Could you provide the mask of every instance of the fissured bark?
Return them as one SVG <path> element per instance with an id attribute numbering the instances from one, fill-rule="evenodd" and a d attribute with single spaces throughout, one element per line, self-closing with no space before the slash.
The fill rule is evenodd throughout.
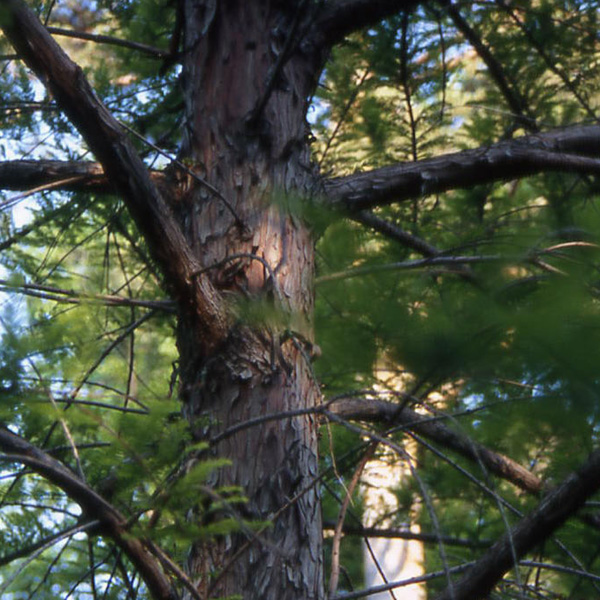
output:
<path id="1" fill-rule="evenodd" d="M 197 337 L 193 314 L 181 315 L 178 338 L 181 357 L 181 394 L 186 415 L 197 439 L 208 439 L 237 424 L 266 415 L 313 407 L 319 394 L 310 369 L 312 329 L 314 257 L 310 232 L 299 217 L 286 209 L 283 200 L 314 194 L 317 180 L 310 163 L 306 111 L 321 57 L 303 44 L 303 33 L 310 25 L 309 2 L 225 1 L 185 1 L 184 69 L 182 74 L 186 109 L 184 156 L 191 169 L 219 194 L 190 175 L 182 178 L 176 212 L 187 238 L 201 264 L 232 310 L 231 330 L 225 342 L 216 349 Z M 296 416 L 267 421 L 224 438 L 214 449 L 217 456 L 229 458 L 232 465 L 218 471 L 212 483 L 218 486 L 241 486 L 249 502 L 238 509 L 247 519 L 273 522 L 255 537 L 243 532 L 206 544 L 196 543 L 189 559 L 189 572 L 205 598 L 239 594 L 248 599 L 322 599 L 321 521 L 317 478 L 317 427 L 313 416 Z M 264 320 L 249 318 L 241 305 L 263 307 Z"/>

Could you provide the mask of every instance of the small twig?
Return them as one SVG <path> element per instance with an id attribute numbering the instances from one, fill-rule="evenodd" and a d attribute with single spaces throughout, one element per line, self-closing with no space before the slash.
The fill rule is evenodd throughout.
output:
<path id="1" fill-rule="evenodd" d="M 474 49 L 485 64 L 491 77 L 499 88 L 511 110 L 516 121 L 525 129 L 530 132 L 538 132 L 539 128 L 525 99 L 519 91 L 515 82 L 509 81 L 506 72 L 501 63 L 497 60 L 489 46 L 485 43 L 481 37 L 469 24 L 465 18 L 461 15 L 456 6 L 447 0 L 442 0 L 441 4 L 457 28 Z"/>
<path id="2" fill-rule="evenodd" d="M 405 98 L 409 120 L 411 140 L 411 147 L 412 161 L 418 162 L 417 133 L 417 121 L 414 114 L 411 89 L 409 83 L 410 75 L 408 67 L 408 31 L 409 27 L 410 11 L 406 10 L 403 14 L 402 18 L 401 31 L 400 66 L 400 76 Z"/>
<path id="3" fill-rule="evenodd" d="M 39 192 L 46 191 L 79 181 L 86 179 L 86 176 L 76 176 L 48 183 L 26 191 L 20 194 L 15 195 L 0 203 L 0 210 L 5 210 L 12 207 L 23 200 L 32 195 Z"/>
<path id="4" fill-rule="evenodd" d="M 47 31 L 54 35 L 69 37 L 89 41 L 118 46 L 139 51 L 154 57 L 161 59 L 169 57 L 170 53 L 166 50 L 150 46 L 145 44 L 101 34 L 95 34 L 56 27 L 46 27 Z"/>
<path id="5" fill-rule="evenodd" d="M 152 554 L 154 554 L 166 571 L 170 571 L 176 578 L 180 580 L 185 587 L 196 600 L 204 600 L 199 593 L 191 579 L 186 574 L 165 552 L 152 541 L 146 540 L 146 544 Z"/>
<path id="6" fill-rule="evenodd" d="M 495 262 L 509 259 L 498 255 L 486 255 L 482 256 L 435 256 L 430 258 L 411 260 L 381 265 L 373 265 L 365 267 L 360 267 L 317 277 L 314 282 L 318 285 L 327 282 L 375 273 L 399 270 L 405 270 L 425 268 L 431 266 L 461 266 L 466 264 L 470 264 L 486 262 Z"/>
<path id="7" fill-rule="evenodd" d="M 385 236 L 395 240 L 407 247 L 425 256 L 430 257 L 440 254 L 440 251 L 425 240 L 416 236 L 368 211 L 359 211 L 349 215 L 352 220 L 359 222 L 371 228 Z"/>
<path id="8" fill-rule="evenodd" d="M 359 481 L 363 471 L 367 463 L 372 457 L 378 445 L 376 442 L 370 444 L 356 468 L 347 490 L 338 514 L 338 517 L 334 532 L 332 548 L 331 567 L 331 571 L 328 594 L 329 598 L 333 598 L 337 590 L 340 568 L 340 547 L 346 513 L 354 491 Z"/>
<path id="9" fill-rule="evenodd" d="M 410 578 L 381 585 L 371 587 L 365 590 L 361 590 L 354 592 L 340 594 L 329 600 L 353 600 L 370 596 L 376 594 L 390 591 L 398 588 L 427 582 L 445 576 L 448 571 L 450 574 L 457 574 L 462 573 L 474 565 L 473 561 L 461 565 L 449 568 L 447 572 L 443 570 L 428 573 L 423 575 Z"/>
<path id="10" fill-rule="evenodd" d="M 161 310 L 173 313 L 175 310 L 172 302 L 168 301 L 154 300 L 140 300 L 113 295 L 90 294 L 47 285 L 26 283 L 20 284 L 16 284 L 4 279 L 0 279 L 0 289 L 8 290 L 39 298 L 72 304 L 80 304 L 83 302 L 94 302 L 110 306 L 137 306 L 154 310 Z"/>
<path id="11" fill-rule="evenodd" d="M 340 116 L 332 132 L 327 141 L 321 157 L 319 158 L 318 165 L 319 169 L 320 169 L 334 140 L 342 126 L 347 116 L 359 93 L 362 86 L 370 72 L 367 68 L 359 80 L 346 104 L 343 108 Z"/>
<path id="12" fill-rule="evenodd" d="M 107 410 L 113 410 L 118 412 L 136 414 L 147 416 L 150 412 L 148 410 L 138 409 L 121 406 L 95 401 L 75 399 L 68 397 L 70 398 L 54 398 L 54 403 L 60 403 L 95 407 Z M 124 396 L 128 399 L 132 399 L 130 396 Z"/>
<path id="13" fill-rule="evenodd" d="M 77 471 L 79 476 L 82 481 L 86 482 L 86 478 L 83 469 L 78 448 L 65 419 L 61 417 L 57 417 L 62 428 L 68 443 L 70 447 L 77 466 Z M 49 400 L 58 415 L 60 413 L 58 406 L 50 389 L 46 387 L 45 390 Z M 35 373 L 41 383 L 43 380 L 42 376 L 34 362 L 30 357 L 27 361 Z"/>
<path id="14" fill-rule="evenodd" d="M 75 387 L 73 391 L 70 395 L 71 398 L 75 398 L 87 380 L 115 348 L 134 331 L 145 322 L 155 315 L 154 309 L 141 317 L 124 329 L 122 333 L 105 348 L 97 359 L 87 371 L 81 380 Z"/>
<path id="15" fill-rule="evenodd" d="M 78 524 L 70 527 L 65 530 L 47 537 L 24 548 L 22 548 L 10 554 L 0 557 L 0 566 L 4 566 L 18 559 L 23 558 L 36 552 L 34 558 L 42 551 L 43 551 L 65 538 L 88 529 L 97 527 L 100 523 L 97 519 L 82 524 Z M 48 507 L 54 509 L 53 507 Z"/>
<path id="16" fill-rule="evenodd" d="M 25 560 L 8 576 L 3 579 L 0 588 L 0 597 L 5 597 L 5 592 L 27 567 L 44 552 L 49 548 L 54 545 L 62 539 L 66 538 L 70 538 L 77 533 L 85 531 L 99 524 L 99 521 L 92 521 L 66 530 L 60 534 L 51 537 L 42 545 L 38 548 Z"/>
<path id="17" fill-rule="evenodd" d="M 416 532 L 405 528 L 391 527 L 382 528 L 374 527 L 355 526 L 344 523 L 343 528 L 344 535 L 359 536 L 369 538 L 400 539 L 407 540 L 414 540 L 425 543 L 440 543 L 437 534 Z M 473 540 L 448 536 L 443 536 L 442 540 L 445 545 L 467 548 L 488 548 L 493 544 L 493 540 L 483 540 L 479 539 Z M 337 524 L 332 521 L 325 521 L 323 524 L 323 530 L 334 530 Z"/>

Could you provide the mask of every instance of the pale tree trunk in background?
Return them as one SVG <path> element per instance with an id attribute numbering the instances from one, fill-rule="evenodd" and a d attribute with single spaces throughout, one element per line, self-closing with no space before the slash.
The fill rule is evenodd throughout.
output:
<path id="1" fill-rule="evenodd" d="M 416 442 L 408 438 L 404 445 L 407 454 L 402 457 L 390 449 L 380 447 L 379 452 L 375 459 L 367 463 L 362 477 L 364 502 L 363 526 L 383 528 L 391 526 L 401 526 L 414 533 L 421 533 L 417 523 L 421 506 L 416 499 L 402 524 L 398 523 L 399 504 L 394 490 L 412 477 L 412 469 L 416 468 L 418 448 Z M 365 574 L 365 587 L 368 588 L 390 582 L 416 577 L 424 573 L 424 547 L 422 542 L 414 540 L 379 538 L 368 538 L 363 547 Z M 411 387 L 411 380 L 399 373 L 384 355 L 378 361 L 375 374 L 380 383 L 374 387 L 380 391 L 404 392 Z M 404 600 L 426 600 L 426 589 L 424 584 L 416 584 L 391 592 L 387 591 L 369 596 L 376 600 L 390 600 L 395 597 Z"/>
<path id="2" fill-rule="evenodd" d="M 365 587 L 368 588 L 390 582 L 416 577 L 424 573 L 424 548 L 422 542 L 415 540 L 376 538 L 369 538 L 364 545 Z M 391 490 L 412 475 L 406 464 L 400 461 L 395 453 L 385 451 L 384 455 L 368 463 L 363 474 L 365 512 L 363 518 L 363 526 L 383 528 L 389 526 L 399 527 L 397 521 L 391 522 L 398 510 L 397 498 Z M 393 591 L 393 595 L 388 591 L 368 596 L 376 600 L 390 600 L 394 597 L 404 600 L 425 600 L 426 592 L 424 584 L 416 584 Z M 420 507 L 415 503 L 405 523 L 400 524 L 408 531 L 420 534 L 420 527 L 416 524 Z M 382 576 L 380 570 L 385 574 L 385 582 Z M 411 453 L 408 447 L 406 452 Z"/>
<path id="3" fill-rule="evenodd" d="M 223 345 L 208 355 L 199 352 L 203 341 L 195 339 L 194 314 L 183 315 L 179 324 L 181 394 L 186 417 L 191 421 L 196 439 L 205 439 L 233 425 L 259 416 L 315 406 L 318 390 L 310 374 L 309 362 L 313 303 L 313 241 L 303 222 L 272 202 L 286 194 L 309 196 L 314 190 L 316 179 L 310 164 L 305 115 L 318 59 L 308 53 L 296 53 L 281 71 L 271 92 L 266 87 L 286 38 L 277 39 L 274 32 L 288 30 L 298 8 L 282 3 L 237 1 L 221 2 L 190 0 L 185 3 L 185 49 L 183 81 L 186 110 L 185 157 L 193 170 L 217 189 L 225 199 L 216 196 L 191 177 L 182 182 L 174 208 L 188 240 L 204 268 L 219 265 L 207 272 L 216 287 L 232 301 L 256 300 L 292 315 L 292 323 L 270 327 L 239 321 Z M 271 527 L 260 534 L 260 540 L 245 546 L 249 536 L 237 533 L 209 546 L 195 545 L 189 560 L 189 575 L 200 584 L 200 592 L 216 597 L 242 593 L 245 599 L 322 599 L 321 516 L 317 486 L 310 487 L 317 475 L 317 427 L 313 416 L 279 419 L 240 432 L 217 444 L 216 455 L 230 459 L 232 466 L 222 469 L 211 484 L 240 486 L 250 501 L 239 509 L 245 518 L 266 521 L 277 515 Z M 250 118 L 267 93 L 268 100 L 256 121 Z M 225 569 L 217 583 L 210 588 L 214 574 Z M 240 552 L 239 559 L 229 563 Z"/>

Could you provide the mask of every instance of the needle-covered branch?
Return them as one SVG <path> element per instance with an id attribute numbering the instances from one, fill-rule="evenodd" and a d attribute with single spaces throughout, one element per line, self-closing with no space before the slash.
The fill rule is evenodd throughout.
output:
<path id="1" fill-rule="evenodd" d="M 1 25 L 6 36 L 24 61 L 50 90 L 57 103 L 77 128 L 101 164 L 115 191 L 121 194 L 138 227 L 145 238 L 155 260 L 160 266 L 168 286 L 184 311 L 192 314 L 207 349 L 219 344 L 227 335 L 228 321 L 223 301 L 206 276 L 197 276 L 199 265 L 173 216 L 123 129 L 93 92 L 80 67 L 72 62 L 43 26 L 33 12 L 20 0 L 0 0 L 0 8 L 3 13 Z"/>
<path id="2" fill-rule="evenodd" d="M 600 449 L 591 454 L 581 468 L 567 477 L 559 486 L 547 494 L 533 511 L 519 522 L 509 533 L 490 548 L 469 570 L 460 580 L 436 597 L 435 600 L 479 600 L 487 597 L 497 583 L 514 565 L 514 560 L 522 557 L 552 535 L 552 533 L 581 508 L 587 499 L 600 489 Z"/>
<path id="3" fill-rule="evenodd" d="M 416 162 L 396 164 L 366 172 L 325 180 L 325 188 L 329 204 L 353 212 L 451 190 L 500 181 L 505 181 L 549 171 L 585 174 L 600 174 L 600 125 L 573 127 L 541 134 L 534 134 L 484 147 L 447 154 Z"/>
<path id="4" fill-rule="evenodd" d="M 0 463 L 18 463 L 28 467 L 41 476 L 64 491 L 69 497 L 80 506 L 87 517 L 99 521 L 103 532 L 112 538 L 138 570 L 153 597 L 158 600 L 176 600 L 178 595 L 157 561 L 144 546 L 142 542 L 133 536 L 127 529 L 127 521 L 117 510 L 64 465 L 40 449 L 0 425 Z"/>

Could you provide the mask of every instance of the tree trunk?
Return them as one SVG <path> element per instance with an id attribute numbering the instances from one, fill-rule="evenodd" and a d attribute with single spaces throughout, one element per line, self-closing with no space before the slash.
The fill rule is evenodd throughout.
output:
<path id="1" fill-rule="evenodd" d="M 198 336 L 193 312 L 180 315 L 179 334 L 181 396 L 196 439 L 206 440 L 234 425 L 257 417 L 314 406 L 318 393 L 308 359 L 311 349 L 314 263 L 312 236 L 304 224 L 275 201 L 291 194 L 306 196 L 315 190 L 316 180 L 310 161 L 305 115 L 320 57 L 299 50 L 289 35 L 299 31 L 305 9 L 284 3 L 234 0 L 223 2 L 189 0 L 185 2 L 184 58 L 183 81 L 186 112 L 184 156 L 193 171 L 217 190 L 219 195 L 191 176 L 181 181 L 175 211 L 191 246 L 216 288 L 230 301 L 235 323 L 226 341 L 215 350 Z M 218 486 L 241 486 L 249 501 L 241 510 L 248 519 L 274 522 L 255 539 L 241 533 L 228 536 L 209 546 L 195 545 L 189 559 L 189 572 L 207 598 L 239 594 L 248 599 L 322 599 L 321 517 L 317 485 L 317 430 L 314 417 L 303 416 L 269 421 L 224 438 L 214 449 L 217 455 L 231 460 L 231 465 L 218 471 L 212 483 Z M 243 306 L 263 306 L 270 322 L 248 319 Z M 293 47 L 281 69 L 281 55 Z"/>

